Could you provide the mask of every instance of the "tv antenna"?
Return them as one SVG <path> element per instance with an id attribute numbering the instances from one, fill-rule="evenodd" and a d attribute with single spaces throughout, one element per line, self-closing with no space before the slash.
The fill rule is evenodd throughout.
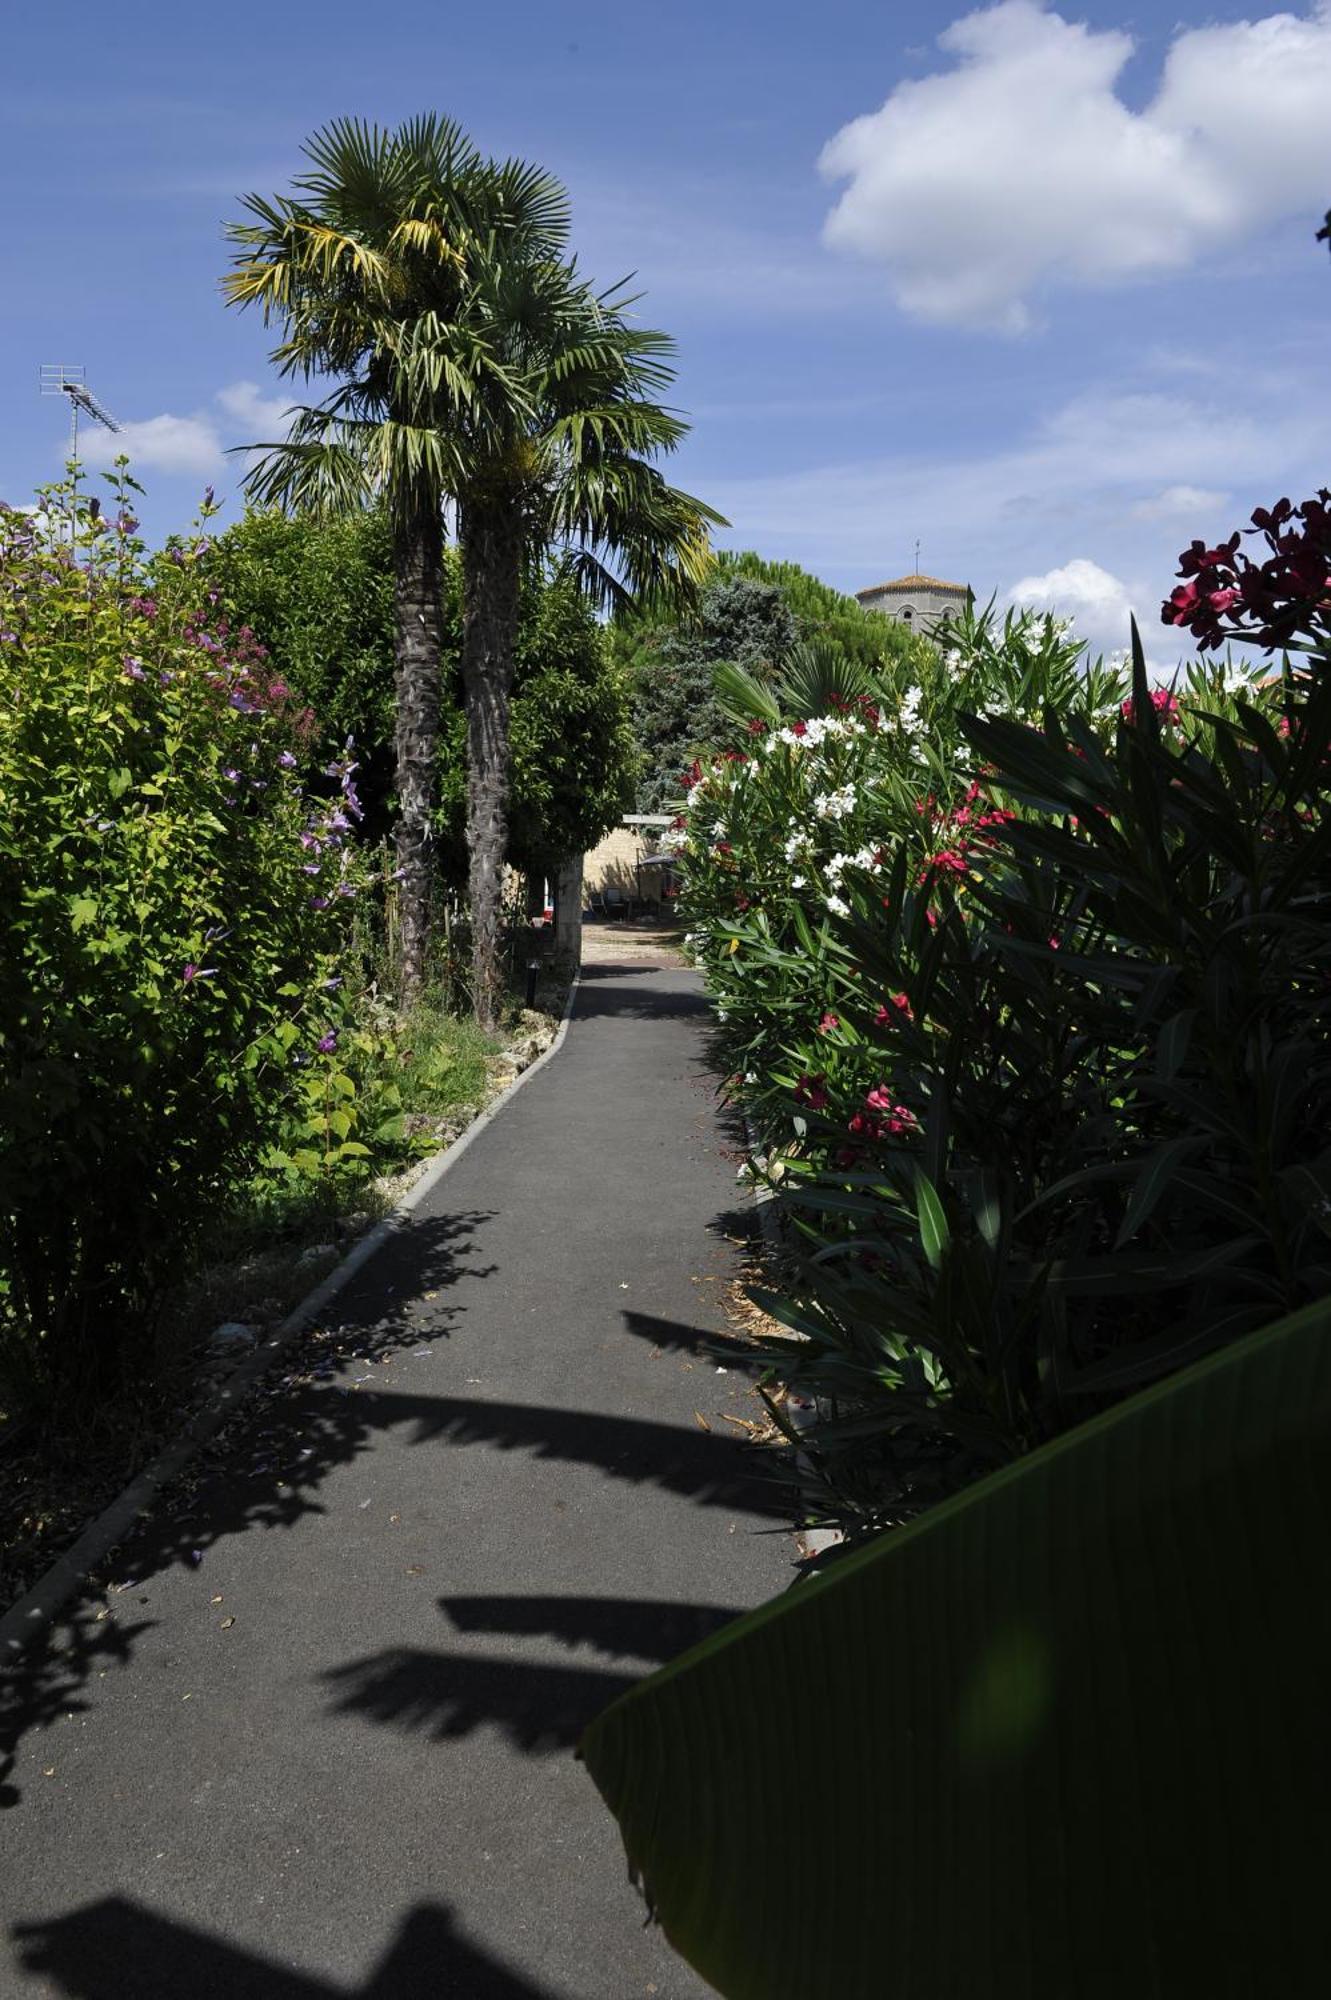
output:
<path id="1" fill-rule="evenodd" d="M 42 364 L 39 371 L 41 395 L 63 395 L 68 398 L 71 415 L 71 436 L 70 457 L 77 462 L 79 420 L 81 411 L 113 433 L 119 433 L 123 427 L 105 408 L 87 387 L 84 367 L 61 364 Z"/>

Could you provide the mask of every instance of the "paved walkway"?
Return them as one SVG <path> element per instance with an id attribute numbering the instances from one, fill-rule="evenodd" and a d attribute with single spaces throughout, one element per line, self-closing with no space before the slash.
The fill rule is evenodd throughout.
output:
<path id="1" fill-rule="evenodd" d="M 20 1690 L 22 1733 L 0 1824 L 0 1995 L 145 2000 L 695 2000 L 705 1989 L 644 1922 L 613 1824 L 570 1750 L 584 1724 L 616 1691 L 790 1578 L 779 1499 L 721 1415 L 754 1413 L 740 1356 L 721 1374 L 706 1349 L 734 1252 L 715 1222 L 737 1199 L 701 1060 L 702 997 L 691 973 L 645 964 L 590 967 L 566 1045 L 446 1176 L 404 1235 L 378 1255 L 342 1299 L 316 1377 L 292 1376 L 120 1560 L 110 1618 L 91 1602 L 63 1632 L 64 1656 L 34 1664 Z"/>

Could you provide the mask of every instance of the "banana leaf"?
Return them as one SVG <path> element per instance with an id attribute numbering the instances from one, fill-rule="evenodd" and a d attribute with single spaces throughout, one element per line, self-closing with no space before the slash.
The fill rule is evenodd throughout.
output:
<path id="1" fill-rule="evenodd" d="M 631 1869 L 674 1947 L 728 2000 L 1163 2000 L 1306 1996 L 1331 1990 L 1331 1942 L 1324 1916 L 1331 1843 L 1328 1694 L 1331 1683 L 1331 1305 L 1318 1303 L 1211 1356 L 831 1565 L 634 1687 L 590 1726 L 580 1753 L 621 1828 Z"/>

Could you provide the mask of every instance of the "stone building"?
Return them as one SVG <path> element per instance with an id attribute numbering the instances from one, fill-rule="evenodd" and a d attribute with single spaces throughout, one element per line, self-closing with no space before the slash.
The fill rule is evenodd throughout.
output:
<path id="1" fill-rule="evenodd" d="M 855 594 L 858 602 L 868 610 L 878 611 L 899 621 L 927 631 L 949 613 L 960 613 L 974 598 L 969 585 L 937 579 L 917 572 L 861 590 Z"/>

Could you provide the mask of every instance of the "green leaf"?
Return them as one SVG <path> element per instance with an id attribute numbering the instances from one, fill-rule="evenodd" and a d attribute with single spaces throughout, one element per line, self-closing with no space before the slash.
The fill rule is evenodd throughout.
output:
<path id="1" fill-rule="evenodd" d="M 918 1225 L 925 1255 L 932 1268 L 938 1269 L 950 1242 L 950 1233 L 945 1211 L 933 1184 L 923 1172 L 918 1172 L 916 1178 L 916 1196 Z"/>
<path id="2" fill-rule="evenodd" d="M 797 1584 L 621 1695 L 585 1732 L 580 1755 L 619 1824 L 629 1864 L 672 1945 L 725 2000 L 1094 2000 L 1319 1991 L 1322 1969 L 1315 1916 L 1324 1890 L 1325 1790 L 1321 1758 L 1308 1753 L 1331 1674 L 1331 1625 L 1317 1589 L 1331 1510 L 1331 1309 L 1320 1303 L 1212 1355 Z M 799 1773 L 772 1752 L 798 1718 Z"/>
<path id="3" fill-rule="evenodd" d="M 1207 1143 L 1203 1135 L 1183 1134 L 1158 1147 L 1144 1163 L 1130 1197 L 1114 1247 L 1119 1250 L 1144 1226 L 1182 1164 Z"/>

